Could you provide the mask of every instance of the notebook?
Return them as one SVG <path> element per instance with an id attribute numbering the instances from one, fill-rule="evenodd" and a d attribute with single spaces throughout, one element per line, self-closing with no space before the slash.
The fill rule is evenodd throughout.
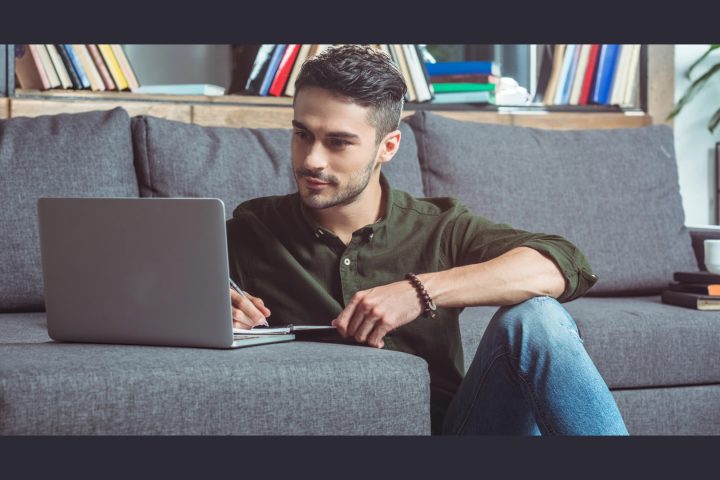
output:
<path id="1" fill-rule="evenodd" d="M 48 334 L 55 341 L 216 348 L 233 348 L 295 340 L 292 330 L 271 335 L 254 332 L 234 334 L 232 327 L 224 205 L 220 199 L 200 198 L 39 198 L 37 205 Z"/>

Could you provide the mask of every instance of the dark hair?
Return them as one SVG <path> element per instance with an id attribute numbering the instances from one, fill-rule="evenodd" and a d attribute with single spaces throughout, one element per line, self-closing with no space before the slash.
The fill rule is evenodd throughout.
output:
<path id="1" fill-rule="evenodd" d="M 384 136 L 398 128 L 407 87 L 401 73 L 392 61 L 389 55 L 383 51 L 369 46 L 347 44 L 329 48 L 318 55 L 305 61 L 295 82 L 295 95 L 305 86 L 314 86 L 329 90 L 342 97 L 349 98 L 355 103 L 364 107 L 370 107 L 370 124 L 376 128 L 376 141 L 380 142 Z"/>

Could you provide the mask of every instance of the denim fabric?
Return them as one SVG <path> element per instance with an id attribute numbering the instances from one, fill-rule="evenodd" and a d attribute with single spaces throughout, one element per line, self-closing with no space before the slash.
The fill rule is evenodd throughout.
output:
<path id="1" fill-rule="evenodd" d="M 449 408 L 444 422 L 443 433 L 457 434 L 532 435 L 627 435 L 627 429 L 611 393 L 586 351 L 573 318 L 555 298 L 542 296 L 532 298 L 518 305 L 501 307 L 493 317 L 484 334 L 471 365 Z"/>

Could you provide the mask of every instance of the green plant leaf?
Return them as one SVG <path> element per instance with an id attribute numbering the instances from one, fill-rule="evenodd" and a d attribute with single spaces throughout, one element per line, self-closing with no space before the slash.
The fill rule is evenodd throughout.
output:
<path id="1" fill-rule="evenodd" d="M 677 104 L 674 110 L 667 117 L 668 120 L 675 117 L 703 86 L 707 80 L 720 70 L 720 63 L 717 63 L 709 68 L 706 72 L 695 80 L 688 88 Z"/>
<path id="2" fill-rule="evenodd" d="M 695 67 L 701 63 L 711 52 L 718 48 L 720 48 L 720 44 L 711 44 L 706 52 L 700 57 L 690 66 L 686 72 L 685 76 L 689 81 L 691 72 L 695 69 Z"/>
<path id="3" fill-rule="evenodd" d="M 715 130 L 720 122 L 720 107 L 713 115 L 709 123 L 708 124 L 708 128 L 710 132 L 710 133 L 714 133 Z"/>

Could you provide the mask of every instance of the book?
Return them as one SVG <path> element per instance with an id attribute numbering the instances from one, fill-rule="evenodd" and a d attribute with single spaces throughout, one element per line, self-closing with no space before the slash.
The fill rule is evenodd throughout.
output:
<path id="1" fill-rule="evenodd" d="M 541 44 L 538 53 L 539 58 L 538 63 L 538 74 L 537 83 L 533 98 L 533 103 L 539 104 L 544 103 L 544 96 L 547 89 L 551 73 L 552 73 L 553 49 L 554 49 L 552 44 Z M 480 83 L 490 83 L 492 82 L 486 81 Z M 493 78 L 492 74 L 487 77 Z"/>
<path id="2" fill-rule="evenodd" d="M 144 85 L 131 88 L 131 92 L 142 94 L 157 94 L 180 95 L 189 95 L 220 96 L 225 94 L 225 88 L 221 86 L 209 84 L 163 84 L 161 85 Z"/>
<path id="3" fill-rule="evenodd" d="M 97 45 L 93 44 L 88 44 L 87 47 L 89 53 L 102 79 L 105 86 L 106 90 L 117 90 L 117 88 L 113 81 L 109 71 L 103 60 Z"/>
<path id="4" fill-rule="evenodd" d="M 278 70 L 279 65 L 283 55 L 288 45 L 286 44 L 277 44 L 270 59 L 269 65 L 260 87 L 259 95 L 264 96 L 268 95 L 270 86 Z"/>
<path id="5" fill-rule="evenodd" d="M 623 100 L 626 85 L 629 76 L 630 60 L 632 45 L 626 44 L 619 45 L 616 71 L 613 80 L 609 96 L 609 103 L 613 105 L 620 105 Z"/>
<path id="6" fill-rule="evenodd" d="M 570 95 L 568 103 L 571 105 L 579 105 L 579 102 L 586 70 L 588 65 L 590 49 L 591 45 L 587 44 L 582 44 L 579 48 L 578 60 L 570 92 Z"/>
<path id="7" fill-rule="evenodd" d="M 245 86 L 245 92 L 253 94 L 258 94 L 269 65 L 271 57 L 276 45 L 274 44 L 262 44 L 258 50 L 255 58 Z"/>
<path id="8" fill-rule="evenodd" d="M 50 84 L 50 88 L 56 88 L 61 86 L 61 82 L 57 73 L 52 63 L 52 61 L 45 45 L 41 44 L 37 44 L 37 49 L 45 72 L 47 76 L 48 80 Z"/>
<path id="9" fill-rule="evenodd" d="M 419 58 L 418 53 L 414 46 L 410 44 L 402 44 L 403 53 L 407 63 L 409 74 L 414 87 L 418 102 L 425 102 L 430 101 L 433 97 L 433 91 L 431 91 L 423 71 L 423 67 Z"/>
<path id="10" fill-rule="evenodd" d="M 553 103 L 556 105 L 565 105 L 569 99 L 569 91 L 572 80 L 573 69 L 573 62 L 575 61 L 577 45 L 573 44 L 568 44 L 564 52 L 562 66 L 559 78 L 559 82 Z"/>
<path id="11" fill-rule="evenodd" d="M 603 44 L 600 50 L 600 57 L 597 69 L 597 77 L 595 87 L 592 96 L 592 103 L 604 105 L 608 105 L 610 91 L 616 67 L 618 48 L 618 44 Z"/>
<path id="12" fill-rule="evenodd" d="M 64 46 L 60 44 L 56 44 L 56 48 L 65 66 L 71 80 L 72 88 L 79 90 L 83 88 L 82 84 L 80 80 L 69 56 Z"/>
<path id="13" fill-rule="evenodd" d="M 311 44 L 303 44 L 300 48 L 296 58 L 290 74 L 283 95 L 293 97 L 295 93 L 295 82 L 303 64 L 308 57 L 309 52 L 312 46 Z"/>
<path id="14" fill-rule="evenodd" d="M 98 48 L 105 64 L 109 71 L 114 83 L 116 86 L 118 91 L 128 90 L 129 86 L 127 80 L 124 76 L 110 45 L 108 44 L 98 44 Z"/>
<path id="15" fill-rule="evenodd" d="M 390 48 L 394 59 L 399 68 L 402 75 L 405 81 L 407 89 L 406 101 L 413 102 L 417 100 L 417 97 L 414 86 L 411 79 L 403 51 L 403 50 L 400 44 L 391 44 Z"/>
<path id="16" fill-rule="evenodd" d="M 284 342 L 295 340 L 295 334 L 273 335 L 267 335 L 249 334 L 235 333 L 233 336 L 233 347 L 245 347 L 264 344 L 268 344 Z"/>
<path id="17" fill-rule="evenodd" d="M 474 92 L 446 92 L 444 93 L 436 92 L 434 99 L 430 102 L 436 104 L 461 103 L 478 103 L 495 104 L 495 92 L 485 91 L 476 91 Z"/>
<path id="18" fill-rule="evenodd" d="M 443 62 L 427 63 L 427 71 L 431 78 L 437 75 L 468 74 L 489 74 L 497 76 L 501 76 L 500 69 L 500 65 L 492 61 L 451 61 L 449 62 Z"/>
<path id="19" fill-rule="evenodd" d="M 111 44 L 110 47 L 127 82 L 130 89 L 139 87 L 139 82 L 121 44 Z"/>
<path id="20" fill-rule="evenodd" d="M 500 77 L 489 74 L 459 74 L 455 75 L 436 75 L 431 78 L 431 84 L 446 83 L 489 83 L 497 85 L 500 81 Z"/>
<path id="21" fill-rule="evenodd" d="M 592 44 L 590 48 L 587 66 L 584 77 L 580 97 L 578 103 L 581 105 L 587 105 L 595 76 L 600 45 L 598 44 Z"/>
<path id="22" fill-rule="evenodd" d="M 554 100 L 560 81 L 560 76 L 564 56 L 565 44 L 555 44 L 553 51 L 553 62 L 550 77 L 548 81 L 548 86 L 543 96 L 543 103 L 546 105 L 554 105 Z"/>
<path id="23" fill-rule="evenodd" d="M 700 284 L 677 282 L 670 282 L 667 287 L 673 291 L 694 293 L 711 296 L 718 296 L 720 299 L 720 283 L 716 284 Z"/>
<path id="24" fill-rule="evenodd" d="M 713 284 L 720 284 L 720 274 L 716 274 L 706 271 L 699 271 L 695 272 L 674 272 L 673 277 L 673 281 L 692 284 L 702 284 L 706 285 Z"/>
<path id="25" fill-rule="evenodd" d="M 629 106 L 633 105 L 636 93 L 638 89 L 638 79 L 639 75 L 641 44 L 634 44 L 632 47 L 632 51 L 630 57 L 629 73 L 621 103 L 622 105 Z"/>
<path id="26" fill-rule="evenodd" d="M 81 44 L 73 44 L 72 47 L 87 77 L 90 84 L 90 89 L 93 91 L 103 91 L 107 89 L 85 45 Z"/>
<path id="27" fill-rule="evenodd" d="M 50 58 L 57 73 L 61 83 L 61 87 L 64 89 L 73 89 L 73 84 L 65 65 L 57 49 L 56 45 L 52 44 L 46 44 L 45 46 L 49 54 Z"/>
<path id="28" fill-rule="evenodd" d="M 79 58 L 71 44 L 62 44 L 61 47 L 64 48 L 70 61 L 72 66 L 76 73 L 81 85 L 80 89 L 88 89 L 91 87 L 90 82 L 84 70 Z"/>
<path id="29" fill-rule="evenodd" d="M 662 303 L 700 310 L 720 310 L 720 298 L 698 294 L 685 292 L 681 292 L 670 290 L 664 290 L 661 294 L 661 299 Z"/>
<path id="30" fill-rule="evenodd" d="M 290 73 L 300 49 L 300 44 L 289 44 L 286 49 L 280 62 L 277 73 L 270 86 L 269 91 L 269 95 L 274 96 L 279 96 L 283 95 L 284 90 L 289 78 Z"/>
<path id="31" fill-rule="evenodd" d="M 43 68 L 36 45 L 16 45 L 15 50 L 15 74 L 17 78 L 19 87 L 25 89 L 32 89 L 45 90 L 50 88 L 49 82 Z"/>
<path id="32" fill-rule="evenodd" d="M 454 92 L 461 92 L 484 91 L 496 91 L 496 85 L 491 83 L 432 83 L 435 93 Z"/>
<path id="33" fill-rule="evenodd" d="M 306 332 L 327 332 L 336 330 L 336 327 L 329 325 L 291 325 L 293 324 L 281 327 L 257 327 L 250 329 L 233 328 L 233 333 L 236 335 L 270 335 L 268 336 L 279 335 L 296 334 Z"/>
<path id="34" fill-rule="evenodd" d="M 434 96 L 435 92 L 428 73 L 425 60 L 425 54 L 423 48 L 418 44 L 413 44 L 421 69 L 422 74 L 424 79 L 424 84 L 427 85 L 429 91 L 431 96 L 431 101 Z"/>

